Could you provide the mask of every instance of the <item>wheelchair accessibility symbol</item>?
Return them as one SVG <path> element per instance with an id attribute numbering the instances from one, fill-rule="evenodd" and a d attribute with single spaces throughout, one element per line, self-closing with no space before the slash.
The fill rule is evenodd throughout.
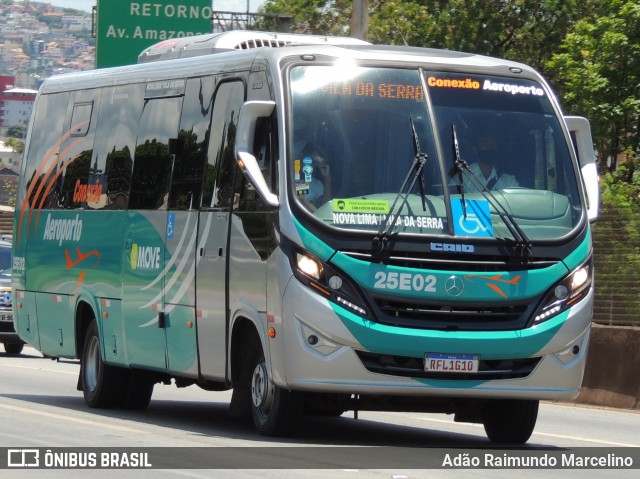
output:
<path id="1" fill-rule="evenodd" d="M 464 208 L 461 199 L 451 199 L 451 203 L 454 220 L 454 231 L 455 235 L 482 237 L 491 237 L 494 235 L 491 220 L 489 205 L 486 200 L 465 200 Z"/>
<path id="2" fill-rule="evenodd" d="M 459 221 L 459 226 L 466 234 L 470 235 L 474 235 L 480 231 L 485 231 L 488 229 L 486 227 L 478 217 L 477 215 L 472 213 L 468 213 L 466 219 L 464 216 L 460 216 Z"/>
<path id="3" fill-rule="evenodd" d="M 168 214 L 167 221 L 166 234 L 166 238 L 170 239 L 174 237 L 175 216 L 175 212 L 171 212 L 169 213 Z"/>

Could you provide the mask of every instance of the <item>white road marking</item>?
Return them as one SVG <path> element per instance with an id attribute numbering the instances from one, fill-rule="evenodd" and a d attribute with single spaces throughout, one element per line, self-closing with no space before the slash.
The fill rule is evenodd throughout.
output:
<path id="1" fill-rule="evenodd" d="M 69 422 L 90 426 L 94 426 L 103 429 L 108 429 L 125 432 L 141 434 L 149 434 L 141 430 L 122 426 L 117 426 L 104 422 L 95 421 L 64 415 L 35 410 L 32 408 L 28 408 L 4 404 L 0 404 L 0 408 L 12 411 L 23 413 L 30 416 L 35 415 L 54 419 Z"/>
<path id="2" fill-rule="evenodd" d="M 23 366 L 17 365 L 7 364 L 3 364 L 2 368 L 8 368 L 8 367 L 20 369 L 36 370 L 41 371 L 52 372 L 61 374 L 65 374 L 77 376 L 79 371 L 64 371 L 53 369 L 38 367 Z"/>
<path id="3" fill-rule="evenodd" d="M 617 447 L 640 447 L 640 444 L 636 444 L 626 443 L 596 439 L 590 439 L 579 437 L 549 433 L 537 432 L 534 429 L 533 436 L 540 436 L 583 442 L 599 444 Z M 469 427 L 482 428 L 482 424 L 460 423 L 454 423 L 449 420 L 444 420 L 429 418 L 417 418 L 423 421 L 427 421 L 432 422 L 458 426 Z"/>

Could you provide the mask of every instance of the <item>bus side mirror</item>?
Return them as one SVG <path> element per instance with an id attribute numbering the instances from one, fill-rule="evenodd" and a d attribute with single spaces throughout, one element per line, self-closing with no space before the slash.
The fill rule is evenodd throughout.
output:
<path id="1" fill-rule="evenodd" d="M 235 152 L 236 159 L 241 169 L 256 191 L 265 202 L 269 205 L 275 207 L 279 206 L 279 200 L 277 196 L 271 192 L 267 184 L 261 171 L 257 160 L 253 154 L 253 148 L 257 121 L 261 118 L 270 116 L 275 108 L 275 102 L 271 101 L 247 101 L 242 106 L 240 110 L 236 137 Z"/>
<path id="2" fill-rule="evenodd" d="M 573 141 L 586 191 L 588 204 L 588 217 L 589 221 L 593 221 L 597 219 L 599 211 L 599 191 L 598 176 L 596 164 L 596 159 L 590 127 L 588 120 L 582 117 L 566 116 L 564 118 L 571 135 Z"/>

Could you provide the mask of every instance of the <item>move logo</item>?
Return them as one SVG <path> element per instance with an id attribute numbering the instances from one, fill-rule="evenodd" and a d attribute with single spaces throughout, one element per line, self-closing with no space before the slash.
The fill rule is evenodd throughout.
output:
<path id="1" fill-rule="evenodd" d="M 130 258 L 131 269 L 134 270 L 138 269 L 143 270 L 149 270 L 160 269 L 160 256 L 161 248 L 154 246 L 141 246 L 134 243 L 132 246 Z"/>

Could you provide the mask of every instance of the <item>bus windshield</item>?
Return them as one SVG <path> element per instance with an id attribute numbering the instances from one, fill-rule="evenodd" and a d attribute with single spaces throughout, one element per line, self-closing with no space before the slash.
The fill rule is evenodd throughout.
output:
<path id="1" fill-rule="evenodd" d="M 551 239 L 566 235 L 577 225 L 583 215 L 576 174 L 569 148 L 546 89 L 531 80 L 409 69 L 360 67 L 353 65 L 297 66 L 290 70 L 291 92 L 292 132 L 289 152 L 292 192 L 297 201 L 319 221 L 329 226 L 353 230 L 379 232 L 384 222 L 393 233 L 469 236 L 512 237 L 509 226 L 505 224 L 505 213 L 529 239 Z M 423 167 L 415 168 L 417 152 L 427 155 Z"/>

